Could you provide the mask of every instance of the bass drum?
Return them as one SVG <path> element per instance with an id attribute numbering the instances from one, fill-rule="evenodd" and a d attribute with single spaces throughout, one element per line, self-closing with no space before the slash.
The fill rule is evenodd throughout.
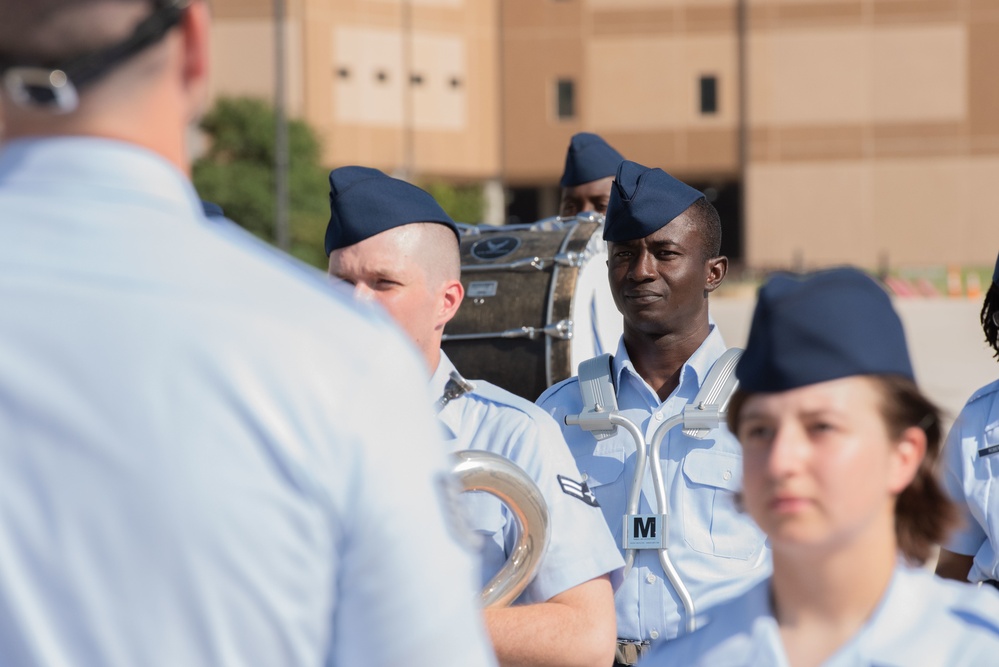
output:
<path id="1" fill-rule="evenodd" d="M 608 283 L 606 243 L 602 239 L 603 218 L 597 214 L 572 218 L 551 218 L 527 225 L 487 226 L 462 226 L 461 257 L 465 298 L 454 319 L 446 325 L 442 348 L 464 376 L 487 380 L 533 402 L 548 386 L 574 375 L 579 362 L 616 349 L 622 329 L 622 319 L 615 307 Z"/>

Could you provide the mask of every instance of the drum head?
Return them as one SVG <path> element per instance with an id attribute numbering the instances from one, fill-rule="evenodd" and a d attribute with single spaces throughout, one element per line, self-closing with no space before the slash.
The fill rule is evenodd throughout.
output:
<path id="1" fill-rule="evenodd" d="M 571 316 L 575 324 L 571 347 L 570 365 L 571 369 L 570 376 L 575 374 L 580 362 L 605 353 L 615 353 L 623 328 L 622 316 L 617 309 L 609 286 L 607 270 L 607 248 L 599 233 L 591 237 L 590 259 L 581 266 L 576 277 L 573 297 L 571 302 L 572 312 Z"/>
<path id="2" fill-rule="evenodd" d="M 601 240 L 602 224 L 592 220 L 555 220 L 526 225 L 478 228 L 466 234 L 461 243 L 462 281 L 467 293 L 455 318 L 447 325 L 442 347 L 465 377 L 485 379 L 533 402 L 547 387 L 574 374 L 579 361 L 616 348 L 621 331 L 621 318 L 614 307 L 606 277 L 606 244 Z"/>

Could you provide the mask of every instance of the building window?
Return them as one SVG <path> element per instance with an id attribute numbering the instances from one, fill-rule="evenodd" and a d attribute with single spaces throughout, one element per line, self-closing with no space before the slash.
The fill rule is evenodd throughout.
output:
<path id="1" fill-rule="evenodd" d="M 411 85 L 417 86 L 422 85 L 424 80 L 422 74 L 415 73 L 410 75 L 410 81 Z"/>
<path id="2" fill-rule="evenodd" d="M 718 109 L 717 90 L 717 77 L 713 75 L 701 76 L 699 81 L 700 93 L 700 112 L 703 114 L 712 114 L 716 113 Z"/>
<path id="3" fill-rule="evenodd" d="M 336 71 L 337 76 L 342 79 L 349 78 L 350 72 L 348 68 L 344 67 L 339 67 Z"/>
<path id="4" fill-rule="evenodd" d="M 462 80 L 455 76 L 450 79 L 449 84 L 451 88 L 456 89 L 460 88 L 462 85 Z"/>
<path id="5" fill-rule="evenodd" d="M 569 79 L 559 79 L 556 83 L 556 109 L 558 120 L 575 118 L 575 90 L 574 81 Z"/>
<path id="6" fill-rule="evenodd" d="M 375 75 L 376 80 L 381 83 L 387 82 L 388 77 L 388 73 L 384 70 L 378 70 Z"/>

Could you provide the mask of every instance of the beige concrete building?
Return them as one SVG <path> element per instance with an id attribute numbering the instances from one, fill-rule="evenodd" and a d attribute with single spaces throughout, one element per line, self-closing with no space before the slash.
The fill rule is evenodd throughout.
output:
<path id="1" fill-rule="evenodd" d="M 329 165 L 364 164 L 390 172 L 466 181 L 479 181 L 499 177 L 498 24 L 493 0 L 286 0 L 286 45 L 288 112 L 303 118 L 322 134 L 326 161 Z M 216 93 L 272 97 L 275 84 L 275 53 L 274 4 L 271 0 L 214 0 Z"/>
<path id="2" fill-rule="evenodd" d="M 974 0 L 883 0 L 876 2 L 803 3 L 762 7 L 753 16 L 749 55 L 749 98 L 750 158 L 747 173 L 747 259 L 755 265 L 781 264 L 798 255 L 807 263 L 858 262 L 872 267 L 886 256 L 894 266 L 957 263 L 991 264 L 999 247 L 999 217 L 988 193 L 999 184 L 999 89 L 994 71 L 999 61 L 999 2 Z"/>
<path id="3" fill-rule="evenodd" d="M 757 268 L 855 262 L 869 267 L 991 263 L 999 246 L 999 231 L 990 194 L 999 182 L 999 89 L 993 72 L 999 64 L 999 0 L 371 0 L 286 0 L 288 108 L 322 132 L 328 165 L 361 163 L 416 177 L 503 184 L 509 194 L 510 213 L 525 222 L 554 213 L 565 147 L 574 131 L 597 131 L 630 159 L 664 168 L 706 191 L 715 201 L 726 224 L 726 252 Z M 271 96 L 275 80 L 273 6 L 271 0 L 215 0 L 217 93 Z"/>

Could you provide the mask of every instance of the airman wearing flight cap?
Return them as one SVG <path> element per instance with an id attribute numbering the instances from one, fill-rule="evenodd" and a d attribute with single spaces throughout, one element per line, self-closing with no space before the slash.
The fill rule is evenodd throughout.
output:
<path id="1" fill-rule="evenodd" d="M 720 256 L 721 229 L 717 213 L 698 191 L 660 170 L 625 161 L 618 167 L 605 222 L 604 237 L 608 242 L 608 275 L 615 303 L 623 318 L 623 334 L 610 365 L 620 413 L 639 426 L 648 442 L 662 421 L 680 413 L 697 394 L 711 366 L 727 350 L 719 331 L 709 320 L 708 295 L 720 285 L 727 271 L 727 258 Z M 673 428 L 663 445 L 662 468 L 668 484 L 668 547 L 673 563 L 699 609 L 713 605 L 741 593 L 769 572 L 769 559 L 762 532 L 737 508 L 735 497 L 740 488 L 741 450 L 731 433 L 721 427 L 701 441 Z M 633 567 L 616 596 L 619 649 L 616 664 L 634 664 L 653 641 L 674 639 L 688 623 L 681 599 L 667 580 L 656 549 L 639 551 Z M 625 429 L 602 441 L 577 426 L 563 426 L 563 432 L 580 469 L 597 498 L 619 545 L 630 482 L 636 467 L 636 443 Z M 566 416 L 579 414 L 584 407 L 578 377 L 550 387 L 537 402 L 562 425 Z M 649 478 L 642 489 L 640 514 L 652 514 L 655 499 Z"/>
<path id="2" fill-rule="evenodd" d="M 962 581 L 981 582 L 999 587 L 999 380 L 978 389 L 969 399 L 949 432 L 942 460 L 943 482 L 950 496 L 956 502 L 963 521 L 942 547 L 936 570 L 939 575 Z M 984 298 L 981 319 L 985 339 L 999 358 L 999 257 L 997 257 L 991 284 Z"/>
<path id="3" fill-rule="evenodd" d="M 611 186 L 619 165 L 625 158 L 596 133 L 577 133 L 572 137 L 567 152 L 563 174 L 560 183 L 562 189 L 559 216 L 570 217 L 590 211 L 605 215 L 610 196 Z"/>
<path id="4" fill-rule="evenodd" d="M 773 575 L 742 595 L 706 612 L 707 624 L 696 632 L 658 647 L 643 666 L 754 667 L 761 665 L 847 667 L 866 665 L 974 667 L 999 664 L 999 592 L 939 579 L 922 566 L 945 533 L 954 513 L 933 473 L 942 435 L 939 411 L 916 387 L 902 325 L 882 287 L 856 268 L 838 268 L 805 275 L 776 274 L 760 290 L 746 348 L 735 372 L 741 385 L 729 404 L 728 423 L 743 445 L 743 505 L 766 533 L 773 549 Z"/>
<path id="5" fill-rule="evenodd" d="M 326 237 L 330 274 L 353 284 L 358 297 L 380 303 L 413 340 L 426 361 L 432 396 L 440 396 L 438 417 L 451 452 L 470 449 L 489 451 L 511 459 L 535 480 L 550 510 L 551 541 L 536 576 L 512 608 L 486 609 L 486 624 L 502 665 L 590 665 L 604 667 L 611 661 L 614 638 L 613 587 L 618 584 L 623 563 L 594 500 L 577 469 L 555 422 L 535 405 L 485 381 L 475 380 L 473 391 L 444 399 L 445 387 L 455 367 L 439 347 L 444 326 L 454 315 L 463 299 L 457 226 L 426 191 L 367 167 L 343 167 L 330 173 L 331 218 Z M 492 495 L 464 494 L 473 527 L 482 537 L 482 583 L 487 583 L 506 562 L 518 532 L 515 519 Z M 390 400 L 409 400 L 404 395 Z"/>
<path id="6" fill-rule="evenodd" d="M 598 135 L 591 133 L 577 133 L 571 139 L 560 184 L 562 188 L 559 215 L 566 218 L 589 213 L 605 214 L 609 200 L 613 181 L 619 164 L 624 160 L 623 156 Z M 618 321 L 611 307 L 607 283 L 598 283 L 586 291 L 576 294 L 574 298 L 584 305 L 589 315 L 589 328 L 593 333 L 593 355 L 599 355 L 614 346 L 620 333 L 620 326 L 611 326 L 611 322 Z M 576 322 L 577 327 L 584 323 Z"/>

